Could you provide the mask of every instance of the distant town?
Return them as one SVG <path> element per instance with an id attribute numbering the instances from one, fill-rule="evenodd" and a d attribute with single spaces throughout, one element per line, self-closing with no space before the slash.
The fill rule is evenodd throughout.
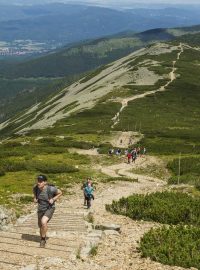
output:
<path id="1" fill-rule="evenodd" d="M 31 40 L 15 40 L 10 42 L 4 41 L 0 41 L 0 56 L 19 56 L 26 55 L 39 54 L 47 52 L 55 49 L 62 46 L 64 44 L 53 42 L 55 41 L 51 41 L 48 43 L 44 42 L 39 42 Z"/>

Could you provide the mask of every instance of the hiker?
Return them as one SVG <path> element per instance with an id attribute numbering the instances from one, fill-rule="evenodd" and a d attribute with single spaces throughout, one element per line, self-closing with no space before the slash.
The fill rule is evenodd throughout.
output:
<path id="1" fill-rule="evenodd" d="M 116 151 L 116 155 L 119 156 L 121 153 L 121 149 L 118 148 Z"/>
<path id="2" fill-rule="evenodd" d="M 84 199 L 84 206 L 88 205 L 87 204 L 87 200 L 85 192 L 85 188 L 89 185 L 87 184 L 91 184 L 92 187 L 93 185 L 91 179 L 92 178 L 87 178 L 87 181 L 83 183 L 82 187 L 83 191 Z"/>
<path id="3" fill-rule="evenodd" d="M 137 156 L 139 156 L 140 158 L 141 152 L 141 148 L 139 147 L 137 147 Z"/>
<path id="4" fill-rule="evenodd" d="M 109 149 L 108 153 L 109 155 L 113 155 L 114 151 L 114 149 Z"/>
<path id="5" fill-rule="evenodd" d="M 131 153 L 132 157 L 132 162 L 134 162 L 134 164 L 137 157 L 137 153 L 136 148 L 134 148 Z"/>
<path id="6" fill-rule="evenodd" d="M 40 247 L 44 248 L 46 243 L 47 224 L 50 220 L 52 217 L 55 210 L 55 202 L 62 194 L 62 192 L 54 186 L 47 183 L 47 177 L 44 175 L 41 175 L 37 176 L 37 184 L 33 187 L 34 201 L 36 203 L 38 203 L 38 212 L 37 210 L 38 216 L 38 226 L 40 229 L 40 237 L 41 235 Z"/>
<path id="7" fill-rule="evenodd" d="M 88 183 L 86 187 L 84 189 L 84 193 L 87 204 L 87 206 L 88 210 L 91 206 L 91 199 L 95 200 L 94 199 L 94 194 L 93 196 L 94 189 L 95 188 L 93 188 L 91 183 Z"/>
<path id="8" fill-rule="evenodd" d="M 128 152 L 128 150 L 126 148 L 124 151 L 124 155 L 127 156 Z"/>
<path id="9" fill-rule="evenodd" d="M 130 163 L 130 161 L 132 156 L 130 152 L 129 151 L 127 155 L 128 163 L 129 165 Z"/>

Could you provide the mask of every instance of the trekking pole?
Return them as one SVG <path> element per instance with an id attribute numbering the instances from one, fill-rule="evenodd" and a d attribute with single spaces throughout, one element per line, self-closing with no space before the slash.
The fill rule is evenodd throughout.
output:
<path id="1" fill-rule="evenodd" d="M 180 182 L 180 178 L 181 166 L 181 151 L 179 155 L 178 169 L 178 186 Z"/>

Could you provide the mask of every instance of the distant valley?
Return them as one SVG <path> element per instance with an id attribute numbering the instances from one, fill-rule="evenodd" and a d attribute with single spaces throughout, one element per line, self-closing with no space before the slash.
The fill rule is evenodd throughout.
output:
<path id="1" fill-rule="evenodd" d="M 180 41 L 198 44 L 200 26 L 194 26 L 196 27 L 164 29 L 156 29 L 150 30 L 136 34 L 132 32 L 125 32 L 105 38 L 79 43 L 73 46 L 65 47 L 52 53 L 52 52 L 40 57 L 28 59 L 9 59 L 0 61 L 0 122 L 4 121 L 17 113 L 36 103 L 46 99 L 51 94 L 53 94 L 75 81 L 94 69 L 99 68 L 100 66 L 108 64 L 137 50 L 151 44 L 161 41 L 173 40 L 178 38 Z"/>
<path id="2" fill-rule="evenodd" d="M 14 5 L 10 6 L 2 5 L 0 8 L 0 58 L 4 58 L 9 56 L 27 56 L 40 54 L 67 45 L 85 40 L 94 39 L 115 34 L 120 32 L 127 31 L 139 32 L 151 29 L 158 28 L 180 27 L 198 24 L 200 23 L 200 8 L 195 8 L 184 9 L 184 6 L 155 9 L 149 9 L 141 8 L 118 10 L 107 8 L 91 6 L 53 3 L 55 4 L 26 6 L 20 6 Z"/>

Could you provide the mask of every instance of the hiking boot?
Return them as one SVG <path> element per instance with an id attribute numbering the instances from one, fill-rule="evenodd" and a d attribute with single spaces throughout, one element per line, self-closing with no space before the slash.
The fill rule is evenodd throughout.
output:
<path id="1" fill-rule="evenodd" d="M 47 241 L 42 239 L 40 243 L 40 247 L 43 248 L 45 248 L 46 242 Z"/>

